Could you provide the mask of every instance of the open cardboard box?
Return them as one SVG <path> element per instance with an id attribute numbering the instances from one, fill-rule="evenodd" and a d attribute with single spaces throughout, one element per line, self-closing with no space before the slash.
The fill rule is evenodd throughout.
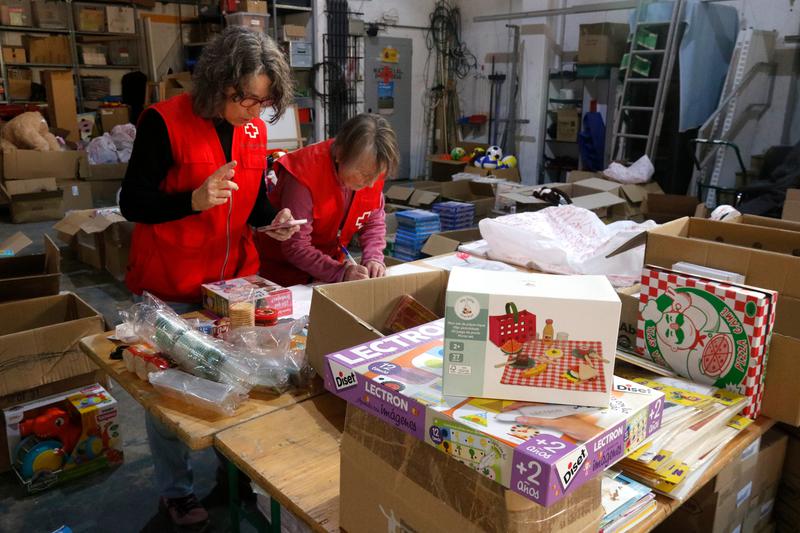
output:
<path id="1" fill-rule="evenodd" d="M 99 270 L 103 270 L 106 264 L 105 255 L 105 243 L 104 232 L 115 224 L 128 222 L 120 213 L 118 208 L 110 208 L 106 209 L 93 209 L 68 212 L 65 217 L 53 226 L 57 233 L 59 239 L 76 249 L 80 260 L 85 263 Z"/>
<path id="2" fill-rule="evenodd" d="M 653 220 L 657 223 L 661 224 L 684 217 L 690 216 L 695 216 L 698 206 L 703 204 L 695 197 L 683 195 L 661 194 L 653 194 L 649 193 L 645 198 L 641 204 L 641 212 L 645 220 Z"/>
<path id="3" fill-rule="evenodd" d="M 11 250 L 14 255 L 7 257 L 0 257 L 0 302 L 4 301 L 25 299 L 58 294 L 60 286 L 60 250 L 48 235 L 43 235 L 45 253 L 22 256 L 16 255 L 31 242 L 23 233 L 19 232 L 0 244 L 0 250 Z"/>
<path id="4" fill-rule="evenodd" d="M 0 184 L 0 193 L 9 199 L 11 219 L 13 223 L 42 222 L 40 221 L 57 220 L 63 216 L 63 194 L 61 190 L 41 190 L 33 192 L 25 192 L 17 194 L 11 194 L 6 187 L 11 181 Z"/>
<path id="5" fill-rule="evenodd" d="M 644 263 L 669 268 L 675 263 L 682 261 L 743 274 L 747 285 L 778 291 L 776 318 L 768 358 L 765 388 L 762 405 L 762 414 L 794 426 L 800 425 L 800 399 L 796 392 L 800 377 L 800 232 L 751 224 L 725 222 L 686 217 L 657 227 L 633 238 L 613 253 L 618 253 L 646 242 Z"/>
<path id="6" fill-rule="evenodd" d="M 464 180 L 466 181 L 454 181 L 441 183 L 441 196 L 445 199 L 469 203 L 475 205 L 475 219 L 478 220 L 490 216 L 495 204 L 494 189 L 491 184 Z"/>
<path id="7" fill-rule="evenodd" d="M 480 230 L 476 228 L 470 229 L 456 230 L 441 232 L 430 236 L 422 248 L 422 253 L 431 256 L 436 256 L 446 254 L 457 251 L 460 245 L 482 239 Z"/>
<path id="8" fill-rule="evenodd" d="M 57 152 L 44 152 L 33 150 L 17 150 L 0 155 L 2 175 L 0 175 L 5 181 L 43 178 L 66 179 L 73 179 L 77 177 L 86 177 L 89 173 L 88 159 L 85 152 L 68 150 Z"/>
<path id="9" fill-rule="evenodd" d="M 792 221 L 800 222 L 800 189 L 788 189 L 786 195 L 782 213 L 782 219 Z"/>
<path id="10" fill-rule="evenodd" d="M 318 373 L 323 374 L 324 355 L 384 336 L 380 331 L 401 296 L 410 295 L 440 317 L 444 317 L 444 305 L 449 271 L 432 271 L 428 272 L 325 285 L 315 287 L 312 299 L 309 321 L 313 326 L 309 330 L 306 353 L 311 364 Z"/>

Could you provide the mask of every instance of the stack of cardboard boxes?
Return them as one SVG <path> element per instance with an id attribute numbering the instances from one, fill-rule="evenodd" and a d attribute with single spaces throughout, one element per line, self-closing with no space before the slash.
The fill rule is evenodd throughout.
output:
<path id="1" fill-rule="evenodd" d="M 134 224 L 125 220 L 120 213 L 118 208 L 104 208 L 73 211 L 69 212 L 63 219 L 53 226 L 56 231 L 60 240 L 70 246 L 77 254 L 80 261 L 98 270 L 106 270 L 119 280 L 123 280 L 126 274 L 130 244 Z"/>
<path id="2" fill-rule="evenodd" d="M 787 533 L 795 531 L 800 523 L 800 428 L 796 427 L 783 426 L 788 435 L 785 460 L 774 508 L 774 520 L 777 533 Z"/>

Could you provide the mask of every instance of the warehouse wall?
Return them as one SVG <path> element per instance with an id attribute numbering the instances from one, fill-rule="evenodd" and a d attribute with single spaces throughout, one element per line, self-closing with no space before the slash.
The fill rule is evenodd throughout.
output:
<path id="1" fill-rule="evenodd" d="M 800 34 L 800 4 L 795 0 L 776 0 L 768 2 L 734 0 L 725 3 L 738 8 L 742 27 L 752 26 L 756 29 L 777 31 L 774 59 L 778 64 L 771 107 L 761 115 L 749 113 L 734 141 L 742 144 L 747 156 L 760 153 L 773 144 L 796 144 L 800 139 L 800 86 L 797 79 L 798 63 L 798 45 L 783 43 L 783 36 Z M 510 22 L 524 26 L 534 26 L 531 30 L 536 32 L 540 25 L 548 26 L 549 30 L 535 35 L 524 35 L 519 118 L 531 120 L 530 124 L 521 126 L 520 165 L 525 181 L 533 180 L 540 163 L 542 125 L 547 69 L 559 66 L 558 45 L 563 31 L 563 60 L 570 62 L 578 46 L 579 24 L 600 22 L 627 22 L 631 11 L 612 11 L 557 17 L 518 19 Z M 466 42 L 479 59 L 481 70 L 473 77 L 460 85 L 463 114 L 488 113 L 489 84 L 485 77 L 491 66 L 485 55 L 490 52 L 506 52 L 512 48 L 505 22 L 473 23 L 475 16 L 599 3 L 600 0 L 511 0 L 493 4 L 480 0 L 460 0 Z M 769 85 L 767 76 L 759 76 L 745 97 L 750 103 L 761 102 Z"/>
<path id="2" fill-rule="evenodd" d="M 378 34 L 383 37 L 409 38 L 413 41 L 412 84 L 414 91 L 412 98 L 412 107 L 409 111 L 411 115 L 411 160 L 410 165 L 412 177 L 426 173 L 425 157 L 427 153 L 424 119 L 426 111 L 422 104 L 423 92 L 422 88 L 426 86 L 425 75 L 428 53 L 425 41 L 425 32 L 419 29 L 397 28 L 387 28 Z M 382 20 L 384 13 L 396 16 L 398 25 L 428 27 L 429 17 L 436 0 L 420 0 L 397 2 L 389 2 L 374 0 L 359 1 L 349 0 L 350 10 L 364 13 L 363 18 L 367 23 Z M 314 0 L 317 17 L 317 35 L 316 62 L 323 61 L 323 35 L 326 31 L 325 0 Z M 317 138 L 324 139 L 324 110 L 318 101 L 317 106 Z M 320 75 L 317 88 L 322 88 Z"/>

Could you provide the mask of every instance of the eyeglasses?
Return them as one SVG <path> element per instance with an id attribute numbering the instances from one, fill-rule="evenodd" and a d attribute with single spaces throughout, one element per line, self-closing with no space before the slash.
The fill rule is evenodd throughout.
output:
<path id="1" fill-rule="evenodd" d="M 273 100 L 270 96 L 263 99 L 259 99 L 251 96 L 246 96 L 238 94 L 235 94 L 230 97 L 232 101 L 247 109 L 250 109 L 258 105 L 263 109 L 265 109 L 273 106 Z"/>

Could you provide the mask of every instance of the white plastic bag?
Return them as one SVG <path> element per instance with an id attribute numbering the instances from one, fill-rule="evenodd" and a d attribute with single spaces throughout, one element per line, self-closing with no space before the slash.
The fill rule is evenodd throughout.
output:
<path id="1" fill-rule="evenodd" d="M 544 209 L 537 212 L 529 212 L 481 220 L 479 226 L 482 235 L 489 245 L 490 257 L 525 267 L 552 273 L 567 274 L 590 274 L 607 275 L 614 286 L 630 286 L 640 278 L 644 257 L 644 248 L 641 246 L 607 259 L 606 256 L 636 235 L 657 225 L 652 220 L 641 224 L 629 221 L 621 221 L 606 225 L 591 211 L 572 205 L 564 205 Z"/>
<path id="2" fill-rule="evenodd" d="M 613 161 L 608 168 L 602 173 L 611 180 L 621 183 L 628 184 L 635 184 L 646 183 L 650 180 L 654 173 L 654 166 L 647 156 L 645 155 L 628 167 L 626 167 Z"/>
<path id="3" fill-rule="evenodd" d="M 126 164 L 130 158 L 136 134 L 136 127 L 132 124 L 116 125 L 111 132 L 111 137 L 116 147 L 118 155 L 119 161 Z"/>
<path id="4" fill-rule="evenodd" d="M 117 148 L 110 135 L 107 133 L 91 140 L 86 149 L 90 164 L 100 164 L 119 163 L 119 158 Z"/>

